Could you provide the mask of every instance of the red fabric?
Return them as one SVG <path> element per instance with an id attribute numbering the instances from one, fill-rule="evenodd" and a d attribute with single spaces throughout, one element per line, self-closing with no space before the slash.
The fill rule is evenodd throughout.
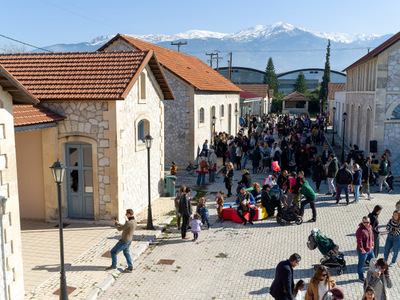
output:
<path id="1" fill-rule="evenodd" d="M 357 246 L 357 250 L 360 251 L 363 249 L 367 252 L 370 252 L 373 248 L 374 239 L 372 227 L 370 224 L 368 228 L 367 228 L 362 224 L 364 223 L 360 223 L 359 226 L 358 230 L 356 232 Z"/>
<path id="2" fill-rule="evenodd" d="M 243 222 L 237 213 L 237 210 L 234 208 L 224 208 L 223 211 L 223 219 L 226 220 L 231 220 L 237 223 L 241 223 Z M 246 220 L 249 221 L 250 215 L 248 212 L 244 212 L 243 215 Z M 257 212 L 252 220 L 258 220 L 257 216 Z"/>

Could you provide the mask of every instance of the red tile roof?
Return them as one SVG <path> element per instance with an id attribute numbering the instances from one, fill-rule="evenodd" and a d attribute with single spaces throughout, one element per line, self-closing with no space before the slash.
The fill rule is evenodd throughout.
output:
<path id="1" fill-rule="evenodd" d="M 310 101 L 310 98 L 307 97 L 300 93 L 301 92 L 296 91 L 284 97 L 281 101 L 288 101 L 292 102 L 303 101 Z"/>
<path id="2" fill-rule="evenodd" d="M 247 99 L 262 98 L 261 96 L 254 94 L 248 91 L 242 90 L 244 91 L 240 92 L 240 98 Z"/>
<path id="3" fill-rule="evenodd" d="M 348 70 L 373 58 L 377 56 L 382 52 L 391 46 L 395 43 L 400 40 L 400 32 L 399 32 L 387 40 L 370 52 L 342 71 L 344 72 Z"/>
<path id="4" fill-rule="evenodd" d="M 274 90 L 272 89 L 268 89 L 268 94 L 269 98 L 273 98 L 274 96 Z"/>
<path id="5" fill-rule="evenodd" d="M 153 50 L 155 53 L 160 63 L 167 69 L 185 81 L 194 86 L 197 90 L 208 91 L 240 92 L 242 90 L 203 62 L 199 59 L 195 57 L 179 52 L 137 39 L 124 35 L 118 34 L 111 40 L 100 48 L 98 51 L 103 51 L 114 42 L 121 39 L 136 48 L 143 51 L 148 50 Z"/>
<path id="6" fill-rule="evenodd" d="M 20 82 L 25 86 L 27 90 L 40 100 L 123 100 L 140 73 L 148 62 L 154 72 L 166 99 L 173 99 L 173 94 L 158 63 L 151 51 L 103 52 L 69 53 L 34 53 L 12 54 L 0 54 L 0 64 L 4 67 Z"/>
<path id="7" fill-rule="evenodd" d="M 346 84 L 344 83 L 329 83 L 328 86 L 328 97 L 330 100 L 334 100 L 335 98 L 335 94 L 336 92 L 340 92 L 345 90 Z"/>
<path id="8" fill-rule="evenodd" d="M 35 104 L 39 102 L 18 80 L 7 71 L 4 67 L 0 65 L 0 87 L 11 95 L 13 103 L 22 103 Z"/>
<path id="9" fill-rule="evenodd" d="M 58 114 L 43 106 L 39 105 L 13 105 L 14 126 L 18 126 L 31 125 L 45 123 L 60 121 L 67 118 Z"/>
<path id="10" fill-rule="evenodd" d="M 237 84 L 237 86 L 243 90 L 259 95 L 259 97 L 266 98 L 267 96 L 269 84 Z"/>

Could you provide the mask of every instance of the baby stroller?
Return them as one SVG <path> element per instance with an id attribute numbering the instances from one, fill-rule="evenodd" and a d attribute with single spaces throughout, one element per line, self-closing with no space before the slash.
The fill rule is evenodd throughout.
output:
<path id="1" fill-rule="evenodd" d="M 334 243 L 332 239 L 329 238 L 322 234 L 320 230 L 315 227 L 311 232 L 311 233 L 308 239 L 307 245 L 310 250 L 315 250 L 313 249 L 318 248 L 321 253 L 324 257 L 320 261 L 321 265 L 323 265 L 329 268 L 339 268 L 336 273 L 339 275 L 343 274 L 344 270 L 346 270 L 346 263 L 344 259 L 344 256 L 342 252 L 338 251 L 339 247 Z M 314 267 L 315 271 L 319 265 L 315 265 Z"/>
<path id="2" fill-rule="evenodd" d="M 301 215 L 300 214 L 300 208 L 296 205 L 292 204 L 293 200 L 293 195 L 290 193 L 289 193 L 282 195 L 280 198 L 280 207 L 278 207 L 277 222 L 278 224 L 283 225 L 284 225 L 293 221 L 298 225 L 302 224 L 303 220 Z"/>

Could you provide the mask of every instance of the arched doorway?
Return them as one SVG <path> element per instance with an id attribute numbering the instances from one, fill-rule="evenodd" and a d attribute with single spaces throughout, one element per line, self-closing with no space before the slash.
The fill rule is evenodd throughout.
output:
<path id="1" fill-rule="evenodd" d="M 66 143 L 66 178 L 67 182 L 66 186 L 67 190 L 67 195 L 68 217 L 73 218 L 90 219 L 94 219 L 94 204 L 93 193 L 94 191 L 93 176 L 92 145 L 80 142 Z"/>

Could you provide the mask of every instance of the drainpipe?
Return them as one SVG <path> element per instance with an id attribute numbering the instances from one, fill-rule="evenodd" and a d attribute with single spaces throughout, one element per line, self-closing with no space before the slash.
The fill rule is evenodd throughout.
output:
<path id="1" fill-rule="evenodd" d="M 1 243 L 1 248 L 2 264 L 3 274 L 4 294 L 4 299 L 9 299 L 8 295 L 7 280 L 6 266 L 5 245 L 5 237 L 4 232 L 3 217 L 3 213 L 5 210 L 6 198 L 2 196 L 0 196 L 0 217 Z"/>

